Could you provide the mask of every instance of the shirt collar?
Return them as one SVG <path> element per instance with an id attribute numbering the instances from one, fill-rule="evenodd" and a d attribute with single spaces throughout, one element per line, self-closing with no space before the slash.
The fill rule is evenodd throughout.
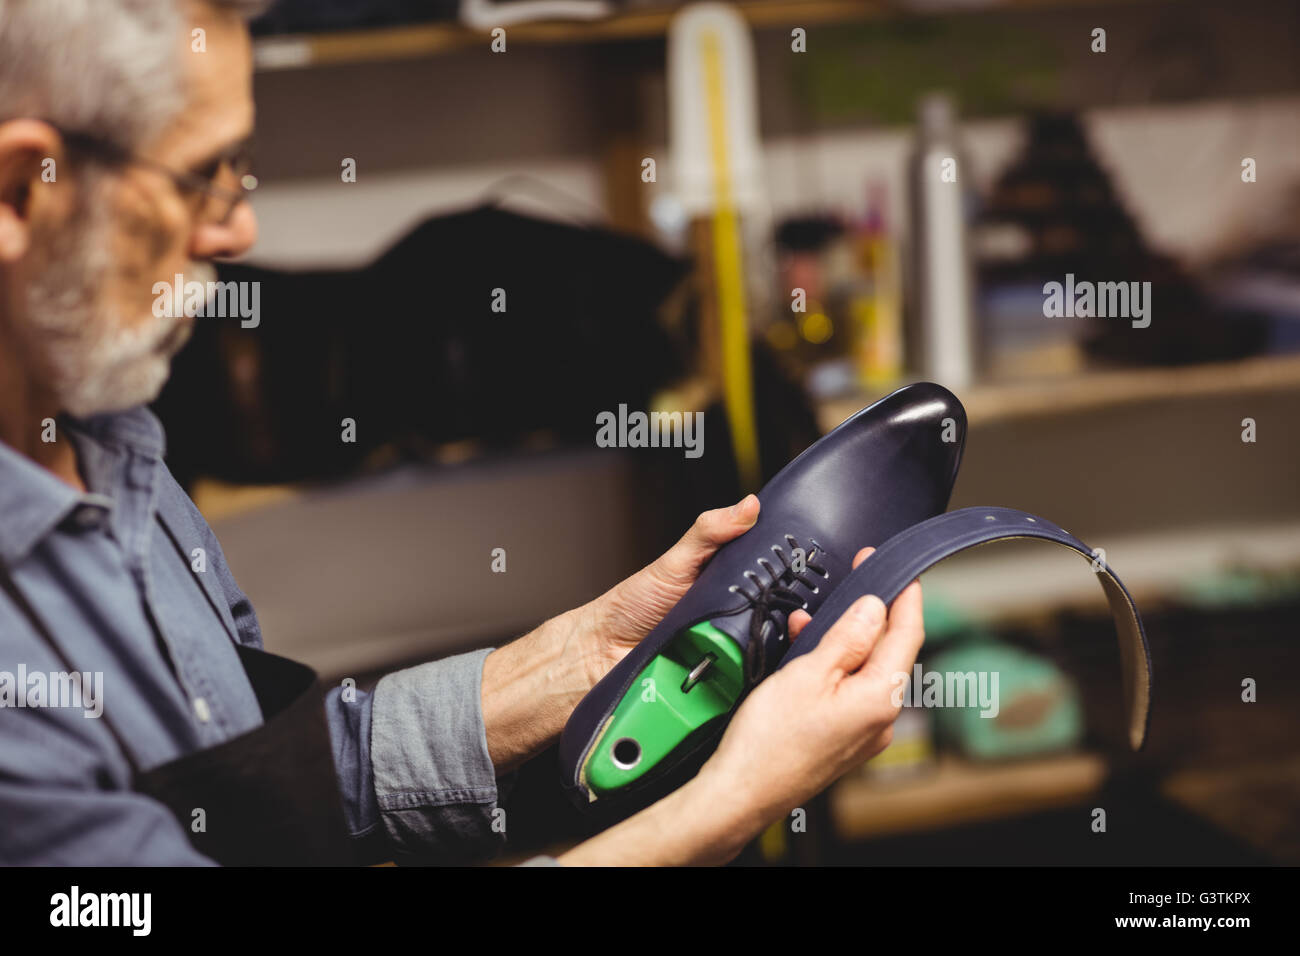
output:
<path id="1" fill-rule="evenodd" d="M 150 459 L 161 459 L 165 453 L 165 438 L 161 423 L 151 410 L 144 406 L 138 406 L 125 411 L 98 415 L 82 419 L 68 419 L 67 424 L 74 433 L 88 436 L 106 444 L 116 445 Z"/>
<path id="2" fill-rule="evenodd" d="M 107 475 L 85 474 L 90 493 L 81 493 L 32 460 L 0 441 L 0 559 L 11 567 L 16 565 L 77 506 L 83 503 L 109 507 L 115 491 Z M 98 415 L 83 419 L 62 418 L 57 425 L 77 443 L 80 461 L 85 459 L 83 440 L 95 441 L 111 450 L 131 453 L 150 459 L 161 459 L 165 449 L 163 429 L 155 415 L 143 405 L 123 412 Z"/>

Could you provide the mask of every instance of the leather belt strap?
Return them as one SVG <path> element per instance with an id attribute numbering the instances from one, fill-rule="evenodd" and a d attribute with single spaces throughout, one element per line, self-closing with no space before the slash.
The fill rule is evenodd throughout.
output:
<path id="1" fill-rule="evenodd" d="M 1135 751 L 1143 746 L 1149 722 L 1151 682 L 1151 662 L 1145 634 L 1135 602 L 1116 574 L 1081 541 L 1045 519 L 1012 508 L 964 508 L 923 521 L 890 538 L 837 586 L 795 641 L 780 666 L 812 650 L 844 611 L 858 598 L 873 593 L 889 605 L 908 584 L 930 568 L 956 553 L 995 541 L 1014 539 L 1042 539 L 1068 548 L 1084 556 L 1093 565 L 1108 600 L 1117 627 L 1130 743 Z"/>

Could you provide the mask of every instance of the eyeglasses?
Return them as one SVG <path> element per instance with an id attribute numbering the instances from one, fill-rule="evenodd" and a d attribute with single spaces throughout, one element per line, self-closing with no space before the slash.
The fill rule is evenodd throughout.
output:
<path id="1" fill-rule="evenodd" d="M 176 170 L 160 162 L 137 155 L 113 142 L 93 135 L 56 128 L 70 149 L 120 165 L 135 165 L 155 170 L 170 178 L 180 191 L 191 195 L 204 197 L 206 201 L 205 218 L 222 226 L 228 223 L 235 210 L 259 184 L 252 172 L 253 156 L 251 140 L 245 140 L 231 147 L 194 170 Z M 217 180 L 224 177 L 226 181 L 236 183 L 234 187 L 219 184 Z"/>

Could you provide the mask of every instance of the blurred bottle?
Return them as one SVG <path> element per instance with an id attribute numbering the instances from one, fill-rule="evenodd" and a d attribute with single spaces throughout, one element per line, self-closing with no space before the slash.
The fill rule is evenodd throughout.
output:
<path id="1" fill-rule="evenodd" d="M 854 352 L 860 384 L 870 391 L 888 389 L 897 383 L 903 372 L 902 309 L 899 258 L 897 244 L 888 230 L 886 221 L 884 187 L 874 182 L 869 189 L 867 214 L 854 231 L 854 244 L 861 270 L 869 279 L 867 295 L 853 301 L 852 315 L 856 336 Z"/>
<path id="2" fill-rule="evenodd" d="M 973 309 L 973 278 L 969 251 L 966 195 L 969 187 L 969 174 L 960 145 L 952 99 L 943 93 L 924 96 L 919 107 L 917 140 L 909 168 L 913 232 L 912 244 L 915 297 L 916 368 L 924 377 L 956 390 L 971 385 L 977 374 L 978 354 Z"/>

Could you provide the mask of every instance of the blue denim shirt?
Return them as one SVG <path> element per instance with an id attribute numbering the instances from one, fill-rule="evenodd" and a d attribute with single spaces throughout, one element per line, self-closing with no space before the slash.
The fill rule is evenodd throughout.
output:
<path id="1" fill-rule="evenodd" d="M 261 712 L 234 645 L 262 646 L 262 636 L 253 608 L 235 582 L 212 531 L 163 463 L 164 441 L 161 425 L 143 406 L 126 412 L 58 423 L 57 441 L 74 441 L 88 493 L 80 493 L 26 457 L 0 442 L 0 558 L 78 671 L 102 673 L 103 706 L 142 771 L 229 739 L 261 723 Z M 386 838 L 393 855 L 415 854 L 432 860 L 490 854 L 500 843 L 497 781 L 487 749 L 481 709 L 482 650 L 389 674 L 370 693 L 333 687 L 325 705 L 348 826 L 356 837 Z M 61 672 L 65 668 L 12 601 L 0 592 L 0 864 L 161 865 L 213 863 L 193 849 L 181 825 L 161 803 L 130 789 L 131 767 L 106 725 L 83 707 L 18 706 L 17 675 Z"/>

